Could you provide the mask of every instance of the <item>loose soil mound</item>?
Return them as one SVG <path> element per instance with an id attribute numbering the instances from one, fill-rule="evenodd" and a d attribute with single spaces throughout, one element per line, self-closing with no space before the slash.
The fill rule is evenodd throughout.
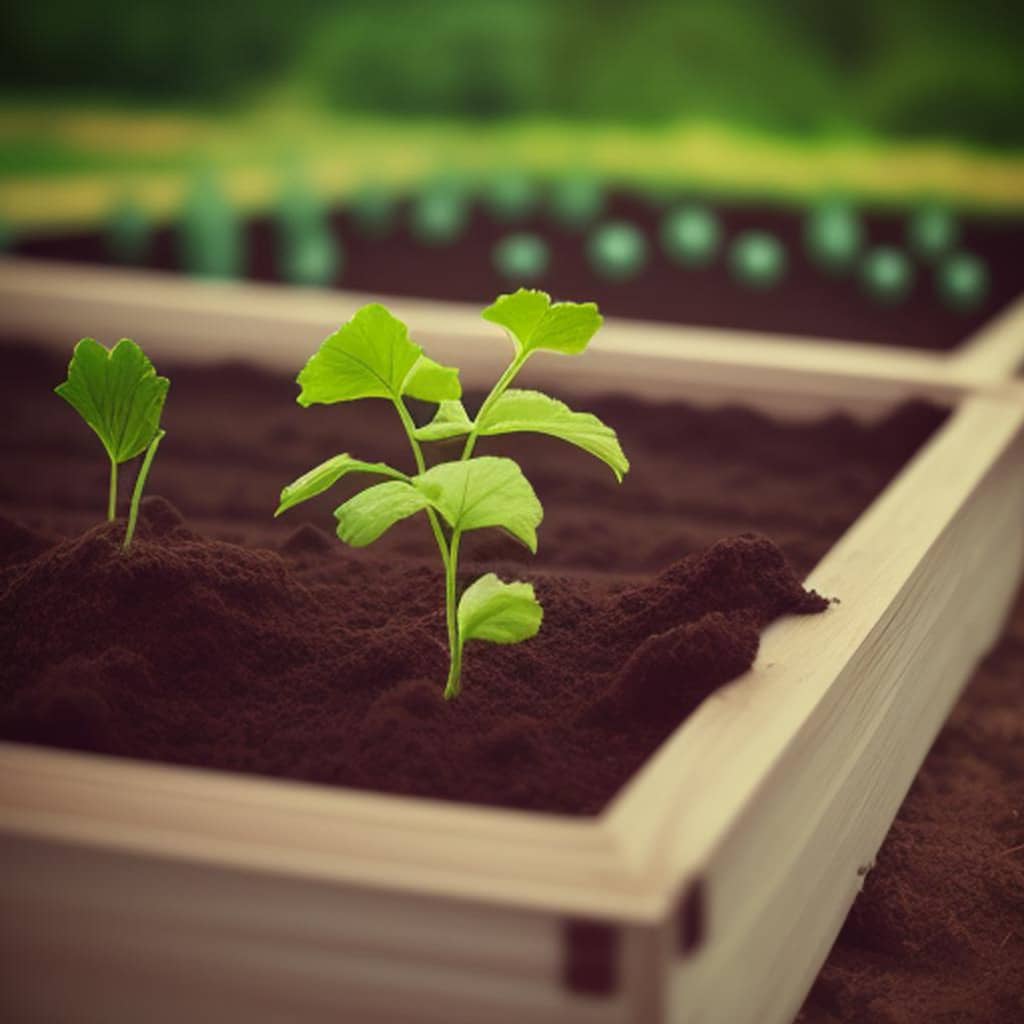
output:
<path id="1" fill-rule="evenodd" d="M 576 579 L 518 571 L 534 582 L 546 613 L 540 637 L 512 648 L 472 645 L 467 653 L 463 697 L 446 706 L 439 695 L 446 668 L 440 573 L 425 566 L 366 565 L 341 557 L 329 582 L 303 583 L 286 559 L 321 550 L 321 535 L 304 526 L 285 542 L 286 556 L 202 538 L 185 527 L 179 514 L 164 499 L 146 499 L 138 538 L 129 554 L 121 552 L 122 524 L 105 524 L 23 561 L 21 544 L 0 577 L 0 643 L 7 652 L 0 733 L 6 738 L 128 756 L 526 808 L 586 813 L 598 810 L 664 736 L 709 693 L 751 666 L 762 628 L 781 614 L 821 612 L 828 603 L 803 589 L 778 549 L 763 537 L 741 536 L 679 561 L 651 581 L 610 594 Z"/>

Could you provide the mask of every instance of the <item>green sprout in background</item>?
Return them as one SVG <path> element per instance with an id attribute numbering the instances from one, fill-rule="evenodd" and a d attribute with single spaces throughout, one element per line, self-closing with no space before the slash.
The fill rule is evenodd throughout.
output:
<path id="1" fill-rule="evenodd" d="M 942 261 L 937 271 L 937 285 L 940 296 L 947 305 L 961 311 L 967 311 L 977 308 L 987 296 L 990 282 L 988 268 L 983 260 L 969 252 L 957 252 Z"/>
<path id="2" fill-rule="evenodd" d="M 959 236 L 959 225 L 953 213 L 947 207 L 937 204 L 930 204 L 920 208 L 912 214 L 907 227 L 907 244 L 914 253 L 927 262 L 935 263 L 952 250 L 956 244 Z"/>
<path id="3" fill-rule="evenodd" d="M 861 267 L 861 281 L 870 296 L 881 303 L 894 304 L 906 297 L 912 287 L 914 276 L 913 266 L 904 251 L 892 246 L 877 246 L 867 253 Z"/>
<path id="4" fill-rule="evenodd" d="M 539 236 L 532 233 L 520 232 L 506 236 L 498 241 L 494 247 L 492 257 L 496 270 L 503 277 L 517 283 L 534 281 L 545 273 L 550 263 L 550 252 L 547 243 Z"/>
<path id="5" fill-rule="evenodd" d="M 510 458 L 473 455 L 478 438 L 521 432 L 543 433 L 572 443 L 608 464 L 619 481 L 630 467 L 614 431 L 591 414 L 572 411 L 567 405 L 540 392 L 509 387 L 523 366 L 539 350 L 577 356 L 584 351 L 603 321 L 594 303 L 552 303 L 544 292 L 522 290 L 502 296 L 482 313 L 485 319 L 506 329 L 515 354 L 472 419 L 462 403 L 459 370 L 433 362 L 409 337 L 407 327 L 379 303 L 366 306 L 321 345 L 298 376 L 300 406 L 377 398 L 391 402 L 407 435 L 416 469 L 411 475 L 383 463 L 369 463 L 342 452 L 309 471 L 282 490 L 276 516 L 321 493 L 352 472 L 385 477 L 336 508 L 337 534 L 344 543 L 359 547 L 370 544 L 400 520 L 425 512 L 444 566 L 446 620 L 450 661 L 444 695 L 447 700 L 460 694 L 464 645 L 472 639 L 512 645 L 538 633 L 543 613 L 530 583 L 504 581 L 488 572 L 459 593 L 458 564 L 461 538 L 469 530 L 500 527 L 535 553 L 543 508 L 518 464 Z M 422 443 L 465 438 L 460 459 L 427 467 Z M 405 403 L 409 397 L 438 405 L 433 420 L 417 428 Z"/>
<path id="6" fill-rule="evenodd" d="M 228 198 L 212 175 L 205 174 L 196 179 L 184 205 L 179 230 L 179 245 L 182 264 L 188 272 L 198 276 L 228 278 L 239 276 L 244 270 L 245 258 L 242 230 Z"/>
<path id="7" fill-rule="evenodd" d="M 343 251 L 333 232 L 326 206 L 308 185 L 297 178 L 292 178 L 283 192 L 277 209 L 276 238 L 277 263 L 280 274 L 287 282 L 301 285 L 324 286 L 333 282 L 338 276 L 343 265 Z"/>
<path id="8" fill-rule="evenodd" d="M 90 337 L 79 341 L 75 347 L 65 380 L 54 391 L 72 406 L 100 438 L 110 460 L 110 479 L 108 501 L 108 522 L 117 518 L 118 466 L 146 452 L 134 485 L 123 549 L 128 550 L 134 534 L 141 498 L 154 457 L 165 432 L 159 425 L 169 385 L 169 379 L 157 375 L 152 364 L 137 344 L 129 339 L 122 339 L 110 350 Z"/>
<path id="9" fill-rule="evenodd" d="M 446 180 L 430 184 L 414 198 L 410 216 L 410 229 L 414 237 L 423 244 L 437 246 L 452 244 L 465 232 L 469 217 L 469 206 L 468 191 L 463 183 L 455 180 Z"/>
<path id="10" fill-rule="evenodd" d="M 606 204 L 605 192 L 599 180 L 592 175 L 578 173 L 561 179 L 553 184 L 550 195 L 550 207 L 555 220 L 569 231 L 581 231 L 603 214 Z"/>
<path id="11" fill-rule="evenodd" d="M 660 230 L 662 245 L 667 255 L 675 262 L 686 267 L 706 266 L 713 260 L 719 249 L 721 236 L 720 225 L 714 213 L 702 204 L 688 203 L 668 212 L 663 219 Z"/>
<path id="12" fill-rule="evenodd" d="M 623 221 L 613 221 L 601 225 L 594 230 L 587 240 L 586 251 L 591 266 L 599 275 L 614 281 L 621 281 L 636 277 L 647 263 L 648 248 L 646 239 L 642 232 L 631 223 Z"/>
<path id="13" fill-rule="evenodd" d="M 378 239 L 385 237 L 394 229 L 397 218 L 397 202 L 394 193 L 382 186 L 371 184 L 365 184 L 356 191 L 347 205 L 347 209 L 358 231 L 366 237 Z"/>
<path id="14" fill-rule="evenodd" d="M 806 249 L 810 258 L 819 266 L 830 273 L 841 273 L 855 267 L 863 242 L 863 230 L 861 222 L 853 208 L 847 203 L 835 200 L 820 204 L 811 210 L 805 221 L 804 238 Z"/>
<path id="15" fill-rule="evenodd" d="M 139 204 L 128 196 L 123 196 L 112 209 L 107 219 L 106 228 L 106 246 L 111 257 L 118 263 L 129 265 L 139 265 L 145 262 L 149 254 L 152 237 L 152 225 L 149 218 Z"/>
<path id="16" fill-rule="evenodd" d="M 772 287 L 781 280 L 787 270 L 787 259 L 785 250 L 781 242 L 772 234 L 761 231 L 749 231 L 740 235 L 734 242 L 730 251 L 730 266 L 733 274 L 740 282 L 753 288 L 764 289 Z"/>
<path id="17" fill-rule="evenodd" d="M 14 236 L 12 229 L 5 219 L 0 218 L 0 253 L 5 252 L 13 246 Z"/>
<path id="18" fill-rule="evenodd" d="M 536 185 L 524 174 L 508 171 L 488 182 L 484 189 L 483 198 L 493 217 L 498 221 L 508 223 L 523 219 L 533 212 L 539 201 L 539 193 Z"/>

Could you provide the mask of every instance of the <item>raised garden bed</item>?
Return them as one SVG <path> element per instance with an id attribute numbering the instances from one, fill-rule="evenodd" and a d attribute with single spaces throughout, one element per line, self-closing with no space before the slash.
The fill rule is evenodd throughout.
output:
<path id="1" fill-rule="evenodd" d="M 456 217 L 453 236 L 428 243 L 415 229 L 416 214 L 411 199 L 395 199 L 384 226 L 368 232 L 356 210 L 343 209 L 325 218 L 326 229 L 344 246 L 337 270 L 327 275 L 328 282 L 353 292 L 478 303 L 521 283 L 543 288 L 557 296 L 590 295 L 610 316 L 817 339 L 838 339 L 938 351 L 953 350 L 1024 291 L 1021 251 L 1024 246 L 1024 220 L 969 214 L 957 220 L 947 249 L 933 258 L 914 252 L 909 237 L 914 210 L 872 211 L 857 215 L 861 240 L 851 264 L 830 271 L 814 260 L 807 244 L 809 211 L 795 207 L 732 203 L 699 206 L 715 218 L 717 242 L 706 257 L 680 265 L 663 241 L 667 214 L 687 203 L 617 191 L 584 224 L 564 225 L 544 202 L 546 192 L 536 189 L 528 206 L 516 216 L 496 216 L 486 202 L 465 194 L 466 220 Z M 106 231 L 92 230 L 45 237 L 23 236 L 12 250 L 18 255 L 52 261 L 110 263 L 113 259 Z M 269 215 L 245 221 L 237 268 L 240 276 L 262 281 L 282 280 L 280 221 Z M 634 274 L 601 274 L 588 255 L 595 231 L 604 223 L 635 227 L 644 255 Z M 943 302 L 938 277 L 939 257 L 962 251 L 981 260 L 988 283 L 979 301 L 962 308 Z M 734 244 L 747 234 L 767 235 L 779 245 L 783 266 L 778 280 L 751 287 L 735 272 Z M 871 295 L 861 274 L 866 254 L 880 247 L 906 259 L 910 277 L 906 290 L 888 300 Z M 546 269 L 531 278 L 502 276 L 494 255 L 501 240 L 526 234 L 546 248 Z M 138 265 L 152 269 L 181 270 L 183 247 L 177 227 L 155 227 Z"/>
<path id="2" fill-rule="evenodd" d="M 649 338 L 624 350 L 612 338 L 577 380 L 560 371 L 563 386 L 632 394 L 614 407 L 621 413 L 639 400 L 736 398 L 799 418 L 840 407 L 875 422 L 897 402 L 923 392 L 951 406 L 947 421 L 861 515 L 859 511 L 913 445 L 911 432 L 883 445 L 881 470 L 861 468 L 875 428 L 765 426 L 748 413 L 724 415 L 669 409 L 661 415 L 704 441 L 679 477 L 669 527 L 638 520 L 631 583 L 712 538 L 720 518 L 775 534 L 800 569 L 816 564 L 807 584 L 842 601 L 823 614 L 783 620 L 766 630 L 756 666 L 676 727 L 622 790 L 591 819 L 487 809 L 9 746 L 3 749 L 3 835 L 11 879 L 4 896 L 19 913 L 18 956 L 4 955 L 18 977 L 45 970 L 50 985 L 18 991 L 59 1017 L 65 999 L 95 1009 L 94 1020 L 143 1013 L 157 1001 L 171 1018 L 244 1005 L 248 1017 L 465 1019 L 786 1021 L 797 1009 L 917 767 L 959 688 L 997 632 L 1021 572 L 1024 403 L 1000 385 L 979 392 L 949 369 L 920 375 L 846 374 L 819 362 L 811 371 L 701 360 Z M 277 421 L 234 486 L 220 478 L 254 450 L 239 414 L 224 412 L 221 433 L 247 438 L 217 448 L 195 434 L 191 450 L 220 460 L 206 514 L 189 509 L 195 471 L 182 459 L 180 493 L 154 475 L 153 490 L 170 494 L 202 531 L 234 531 L 244 541 L 264 487 L 245 478 L 270 473 L 280 483 L 276 459 L 301 457 L 301 439 Z M 564 540 L 572 541 L 576 504 L 595 504 L 602 487 L 584 474 L 576 489 L 554 462 L 543 477 L 565 488 Z M 304 530 L 290 540 L 298 571 L 322 574 L 343 557 L 308 553 L 318 536 Z M 651 508 L 659 508 L 654 484 L 681 450 L 658 429 L 648 476 Z M 486 360 L 474 343 L 447 337 L 473 384 Z M 838 457 L 811 485 L 802 473 L 813 450 Z M 51 509 L 61 491 L 43 474 L 26 489 Z M 242 393 L 267 405 L 276 385 L 253 373 Z M 754 433 L 760 457 L 729 461 L 730 443 Z M 248 352 L 295 365 L 295 351 L 271 350 L 255 340 Z M 276 325 L 297 330 L 305 314 L 281 307 Z M 223 336 L 245 323 L 206 308 Z M 594 552 L 602 538 L 584 531 L 576 550 Z M 71 464 L 56 446 L 49 452 L 62 479 Z M 713 480 L 733 493 L 707 507 Z M 788 436 L 799 442 L 770 456 L 772 439 Z M 161 350 L 153 329 L 152 353 L 165 363 L 176 346 Z M 62 914 L 60 936 L 47 923 L 51 912 Z M 47 510 L 38 525 L 61 526 Z M 596 557 L 606 569 L 613 542 Z M 744 964 L 744 984 L 727 983 Z M 957 596 L 972 593 L 968 615 Z M 820 557 L 853 516 L 853 525 Z"/>

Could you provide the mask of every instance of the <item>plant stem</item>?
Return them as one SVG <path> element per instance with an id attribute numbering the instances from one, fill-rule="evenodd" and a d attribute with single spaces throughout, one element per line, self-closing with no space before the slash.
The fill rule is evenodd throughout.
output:
<path id="1" fill-rule="evenodd" d="M 461 687 L 460 683 L 463 641 L 458 632 L 457 617 L 457 569 L 459 546 L 461 534 L 457 529 L 452 535 L 448 561 L 446 567 L 446 611 L 450 656 L 449 674 L 443 696 L 446 701 L 452 699 L 460 693 Z"/>
<path id="2" fill-rule="evenodd" d="M 461 652 L 457 630 L 456 609 L 456 565 L 458 549 L 458 533 L 453 533 L 451 550 L 445 538 L 440 522 L 434 509 L 427 507 L 426 513 L 441 556 L 445 572 L 445 591 L 446 617 L 450 662 L 449 680 L 445 692 L 446 698 L 452 683 L 452 673 L 455 672 L 455 693 L 458 689 L 458 666 L 461 662 Z M 396 398 L 394 404 L 410 443 L 418 472 L 423 473 L 426 467 L 421 445 L 414 435 L 415 426 L 402 398 Z"/>
<path id="3" fill-rule="evenodd" d="M 161 429 L 158 430 L 146 451 L 144 458 L 136 479 L 131 500 L 128 523 L 122 550 L 127 551 L 133 537 L 136 525 L 140 503 L 152 462 L 158 447 L 166 432 Z"/>
<path id="4" fill-rule="evenodd" d="M 471 457 L 479 432 L 478 424 L 483 420 L 485 414 L 499 397 L 503 394 L 526 361 L 530 353 L 519 352 L 503 373 L 483 402 L 475 418 L 473 427 L 466 439 L 460 461 L 466 461 Z"/>
<path id="5" fill-rule="evenodd" d="M 118 472 L 118 464 L 112 457 L 110 460 L 111 464 L 110 479 L 108 499 L 108 521 L 111 522 L 116 518 L 117 494 Z"/>
<path id="6" fill-rule="evenodd" d="M 444 563 L 446 620 L 450 660 L 449 672 L 444 693 L 445 700 L 454 699 L 461 691 L 462 641 L 458 631 L 457 614 L 458 596 L 457 575 L 460 534 L 458 530 L 453 531 L 450 542 L 446 542 L 440 523 L 433 509 L 427 508 L 427 514 Z M 479 423 L 484 414 L 505 391 L 528 358 L 528 353 L 518 353 L 503 373 L 483 402 L 475 420 Z M 415 436 L 415 426 L 402 398 L 395 398 L 394 404 L 410 442 L 419 474 L 426 469 L 421 446 Z M 478 428 L 474 426 L 467 438 L 459 462 L 470 459 L 478 434 Z"/>

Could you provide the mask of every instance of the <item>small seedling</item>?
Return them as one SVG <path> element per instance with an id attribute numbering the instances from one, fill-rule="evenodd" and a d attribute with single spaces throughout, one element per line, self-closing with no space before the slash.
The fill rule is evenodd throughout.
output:
<path id="1" fill-rule="evenodd" d="M 715 214 L 703 205 L 690 203 L 668 212 L 662 222 L 660 231 L 663 248 L 672 260 L 686 267 L 705 266 L 712 262 L 719 248 L 721 236 L 721 228 Z"/>
<path id="2" fill-rule="evenodd" d="M 505 236 L 497 242 L 492 251 L 492 261 L 499 274 L 513 283 L 533 281 L 540 277 L 547 271 L 550 261 L 550 250 L 546 242 L 538 235 L 527 232 L 519 232 Z"/>
<path id="3" fill-rule="evenodd" d="M 157 375 L 152 364 L 137 344 L 129 339 L 122 339 L 110 350 L 90 337 L 77 342 L 65 379 L 54 391 L 72 406 L 101 439 L 110 461 L 110 480 L 108 502 L 108 522 L 116 518 L 118 479 L 118 466 L 146 452 L 134 485 L 123 549 L 128 550 L 134 534 L 141 498 L 154 456 L 166 432 L 160 428 L 160 420 L 169 385 L 169 379 Z"/>
<path id="4" fill-rule="evenodd" d="M 895 304 L 905 297 L 913 285 L 914 271 L 910 261 L 904 251 L 892 246 L 877 246 L 867 253 L 861 267 L 861 277 L 863 286 L 874 300 L 884 304 Z"/>
<path id="5" fill-rule="evenodd" d="M 732 245 L 730 252 L 730 265 L 733 275 L 742 283 L 752 288 L 765 289 L 771 288 L 781 280 L 786 271 L 787 262 L 786 253 L 781 243 L 774 235 L 759 231 L 749 231 L 739 236 Z"/>
<path id="6" fill-rule="evenodd" d="M 400 520 L 424 511 L 436 542 L 445 572 L 445 601 L 450 665 L 444 695 L 449 700 L 460 693 L 463 649 L 470 639 L 509 644 L 527 640 L 539 631 L 543 613 L 530 583 L 501 581 L 493 572 L 481 576 L 459 595 L 457 574 L 461 537 L 468 531 L 488 527 L 500 527 L 535 553 L 543 508 L 518 464 L 510 458 L 472 455 L 478 438 L 520 432 L 542 433 L 570 442 L 605 462 L 620 482 L 629 465 L 614 431 L 590 413 L 577 412 L 542 392 L 509 388 L 517 374 L 536 352 L 546 350 L 567 355 L 582 354 L 603 321 L 594 303 L 552 303 L 546 293 L 524 289 L 500 297 L 483 312 L 483 318 L 505 328 L 514 346 L 514 356 L 472 419 L 462 403 L 458 369 L 433 362 L 409 337 L 407 327 L 379 303 L 366 306 L 321 345 L 298 376 L 300 406 L 378 397 L 392 403 L 408 438 L 417 471 L 410 475 L 383 463 L 368 463 L 343 452 L 314 468 L 283 489 L 275 516 L 323 492 L 349 473 L 367 473 L 387 479 L 356 494 L 334 511 L 339 539 L 355 547 L 367 546 Z M 427 467 L 421 443 L 465 438 L 460 459 Z M 406 405 L 407 397 L 438 404 L 433 420 L 417 428 Z"/>
<path id="7" fill-rule="evenodd" d="M 623 281 L 636 277 L 647 262 L 647 241 L 642 232 L 630 222 L 614 221 L 599 225 L 587 239 L 586 250 L 590 265 L 600 275 L 612 281 Z"/>

